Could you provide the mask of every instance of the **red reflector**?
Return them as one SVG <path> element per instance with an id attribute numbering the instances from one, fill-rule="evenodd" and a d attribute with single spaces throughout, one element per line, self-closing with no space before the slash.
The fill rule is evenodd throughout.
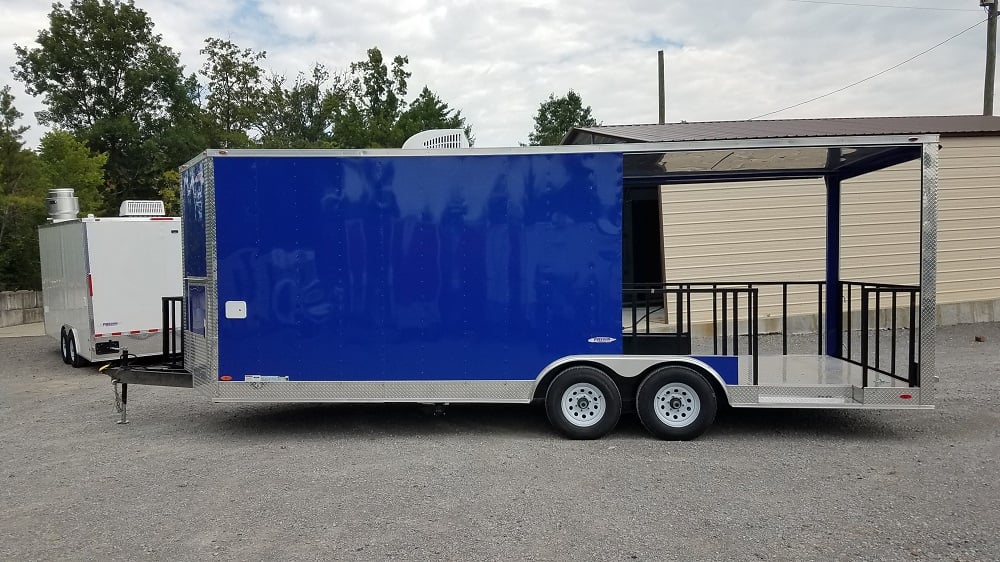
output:
<path id="1" fill-rule="evenodd" d="M 103 334 L 102 333 L 98 333 L 94 335 L 96 336 L 94 337 L 98 338 L 103 337 Z"/>
<path id="2" fill-rule="evenodd" d="M 150 220 L 155 221 L 170 221 L 174 220 L 173 217 L 151 217 Z"/>
<path id="3" fill-rule="evenodd" d="M 900 397 L 900 399 L 905 399 L 903 400 L 911 399 L 913 395 L 909 394 L 901 394 Z"/>
<path id="4" fill-rule="evenodd" d="M 220 377 L 221 382 L 222 381 L 231 381 L 232 379 L 232 377 L 228 375 L 224 375 Z"/>
<path id="5" fill-rule="evenodd" d="M 118 336 L 122 335 L 122 332 L 113 332 L 109 335 L 114 336 Z"/>
<path id="6" fill-rule="evenodd" d="M 91 274 L 88 274 L 87 277 L 89 296 L 93 297 L 93 287 L 92 278 Z"/>
<path id="7" fill-rule="evenodd" d="M 133 330 L 128 333 L 130 334 L 139 334 L 142 332 L 139 330 Z"/>
<path id="8" fill-rule="evenodd" d="M 159 331 L 159 329 L 151 329 L 147 331 L 150 333 L 155 333 Z"/>

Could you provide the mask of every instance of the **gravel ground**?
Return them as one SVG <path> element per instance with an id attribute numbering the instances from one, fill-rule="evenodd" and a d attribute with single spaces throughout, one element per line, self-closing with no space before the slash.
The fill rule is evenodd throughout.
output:
<path id="1" fill-rule="evenodd" d="M 937 411 L 839 411 L 735 410 L 723 412 L 712 429 L 694 442 L 660 442 L 649 437 L 631 415 L 608 438 L 590 442 L 563 441 L 548 427 L 542 407 L 452 406 L 443 417 L 417 406 L 215 405 L 189 390 L 145 387 L 130 388 L 130 426 L 116 426 L 110 380 L 93 369 L 74 370 L 61 364 L 55 342 L 39 336 L 0 340 L 0 560 L 242 560 L 521 559 L 656 560 L 1000 560 L 1000 323 L 940 329 L 938 349 L 939 389 Z"/>

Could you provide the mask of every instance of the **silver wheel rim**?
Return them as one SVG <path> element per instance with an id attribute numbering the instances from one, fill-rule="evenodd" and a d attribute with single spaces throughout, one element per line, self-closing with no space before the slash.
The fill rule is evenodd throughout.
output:
<path id="1" fill-rule="evenodd" d="M 685 384 L 674 382 L 662 386 L 654 396 L 654 410 L 657 417 L 662 423 L 670 427 L 679 428 L 688 426 L 698 418 L 700 411 L 700 397 L 691 387 Z"/>
<path id="2" fill-rule="evenodd" d="M 69 357 L 68 342 L 66 335 L 64 334 L 61 339 L 61 346 L 62 356 L 64 359 Z"/>
<path id="3" fill-rule="evenodd" d="M 577 383 L 568 387 L 561 397 L 561 409 L 565 419 L 575 427 L 589 427 L 594 425 L 604 418 L 607 406 L 604 392 L 594 385 L 589 383 Z"/>
<path id="4" fill-rule="evenodd" d="M 76 353 L 75 346 L 75 341 L 68 336 L 67 345 L 67 356 L 71 361 L 75 360 Z"/>

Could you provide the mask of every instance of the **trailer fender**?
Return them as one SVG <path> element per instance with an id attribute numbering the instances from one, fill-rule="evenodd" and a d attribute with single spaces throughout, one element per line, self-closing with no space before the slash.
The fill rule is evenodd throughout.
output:
<path id="1" fill-rule="evenodd" d="M 564 357 L 552 362 L 543 369 L 536 378 L 533 386 L 531 396 L 535 396 L 540 386 L 546 382 L 551 376 L 569 366 L 575 364 L 594 365 L 621 377 L 626 378 L 634 378 L 645 374 L 658 367 L 669 364 L 681 364 L 690 366 L 712 378 L 713 386 L 720 389 L 726 401 L 730 401 L 727 384 L 720 373 L 708 364 L 695 358 L 687 356 L 664 356 L 660 355 L 650 356 L 636 355 L 632 356 L 610 355 L 574 355 Z"/>

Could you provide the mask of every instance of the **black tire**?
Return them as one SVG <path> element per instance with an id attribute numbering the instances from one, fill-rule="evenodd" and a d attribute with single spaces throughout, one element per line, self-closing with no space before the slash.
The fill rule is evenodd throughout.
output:
<path id="1" fill-rule="evenodd" d="M 656 370 L 644 379 L 637 390 L 636 401 L 637 414 L 644 427 L 657 438 L 668 440 L 688 440 L 696 438 L 707 430 L 714 421 L 718 407 L 717 396 L 712 386 L 701 373 L 684 366 L 667 366 Z"/>
<path id="2" fill-rule="evenodd" d="M 60 342 L 60 350 L 62 361 L 67 365 L 71 363 L 69 355 L 69 344 L 67 334 L 65 328 L 61 329 Z"/>
<path id="3" fill-rule="evenodd" d="M 622 413 L 622 402 L 620 392 L 613 380 L 601 370 L 586 366 L 578 366 L 569 368 L 557 375 L 548 388 L 545 399 L 546 411 L 549 421 L 561 434 L 572 439 L 596 439 L 608 434 L 616 425 Z"/>
<path id="4" fill-rule="evenodd" d="M 69 363 L 72 367 L 77 368 L 85 366 L 88 362 L 78 354 L 74 335 L 72 331 L 67 332 Z"/>

